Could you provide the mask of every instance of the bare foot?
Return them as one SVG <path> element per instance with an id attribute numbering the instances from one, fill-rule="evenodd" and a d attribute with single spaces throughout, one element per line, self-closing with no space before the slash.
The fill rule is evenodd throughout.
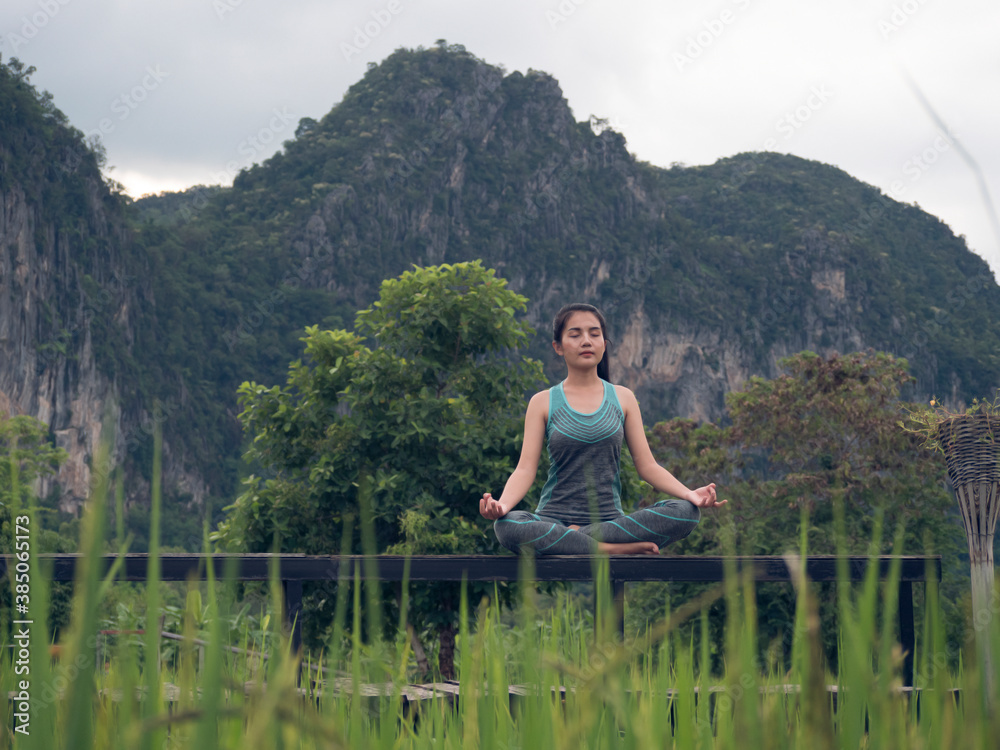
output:
<path id="1" fill-rule="evenodd" d="M 569 525 L 568 528 L 574 530 L 579 530 L 581 527 L 578 525 Z"/>
<path id="2" fill-rule="evenodd" d="M 656 544 L 651 542 L 641 542 L 617 544 L 600 542 L 598 545 L 598 551 L 608 554 L 640 554 L 659 555 L 659 550 Z"/>

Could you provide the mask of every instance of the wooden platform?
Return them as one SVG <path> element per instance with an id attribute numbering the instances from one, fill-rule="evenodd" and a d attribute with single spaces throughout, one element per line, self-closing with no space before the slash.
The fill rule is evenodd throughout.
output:
<path id="1" fill-rule="evenodd" d="M 294 554 L 161 554 L 159 560 L 161 581 L 206 580 L 209 564 L 217 580 L 262 581 L 271 579 L 272 566 L 284 592 L 286 617 L 290 625 L 293 649 L 301 646 L 300 618 L 309 615 L 302 610 L 303 582 L 350 580 L 357 574 L 363 580 L 396 581 L 518 581 L 523 573 L 521 558 L 512 555 L 376 556 L 317 556 Z M 782 556 L 727 557 L 715 556 L 547 555 L 533 559 L 533 578 L 538 581 L 592 581 L 599 564 L 606 564 L 619 609 L 619 623 L 622 628 L 626 581 L 657 581 L 722 582 L 728 568 L 738 573 L 750 572 L 756 581 L 792 582 L 794 574 Z M 850 581 L 863 581 L 871 565 L 876 565 L 879 580 L 887 580 L 894 565 L 898 566 L 898 617 L 900 642 L 904 652 L 904 679 L 909 686 L 913 680 L 914 627 L 912 583 L 927 581 L 928 574 L 941 580 L 941 556 L 806 556 L 806 574 L 812 581 L 838 581 L 838 567 L 843 566 Z M 81 556 L 74 554 L 39 554 L 36 559 L 51 570 L 51 580 L 72 581 Z M 125 554 L 119 580 L 146 581 L 150 558 L 144 554 Z M 101 558 L 102 573 L 107 571 L 119 556 L 107 554 Z M 0 555 L 0 577 L 15 558 Z"/>

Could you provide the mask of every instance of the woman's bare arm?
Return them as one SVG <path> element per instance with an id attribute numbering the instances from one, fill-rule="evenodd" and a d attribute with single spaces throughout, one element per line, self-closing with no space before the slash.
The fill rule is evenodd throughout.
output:
<path id="1" fill-rule="evenodd" d="M 727 504 L 726 500 L 718 501 L 716 497 L 716 487 L 714 483 L 692 490 L 688 488 L 669 472 L 657 463 L 648 445 L 637 400 L 631 390 L 622 386 L 616 386 L 616 392 L 625 413 L 625 438 L 639 476 L 656 490 L 688 501 L 699 507 L 711 507 Z"/>
<path id="2" fill-rule="evenodd" d="M 518 465 L 507 481 L 500 498 L 495 500 L 489 492 L 485 493 L 480 502 L 480 513 L 488 519 L 494 520 L 502 517 L 512 510 L 525 496 L 535 480 L 544 439 L 548 408 L 548 391 L 542 391 L 534 395 L 529 402 L 525 416 L 524 437 Z"/>

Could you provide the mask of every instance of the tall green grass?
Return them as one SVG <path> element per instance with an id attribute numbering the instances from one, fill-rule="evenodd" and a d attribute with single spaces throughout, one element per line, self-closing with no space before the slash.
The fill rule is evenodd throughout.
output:
<path id="1" fill-rule="evenodd" d="M 332 640 L 325 653 L 303 658 L 291 652 L 282 624 L 279 570 L 271 571 L 272 610 L 256 634 L 248 626 L 234 639 L 230 625 L 242 606 L 209 568 L 207 586 L 191 584 L 183 626 L 187 639 L 169 660 L 159 637 L 160 612 L 157 528 L 161 508 L 156 464 L 144 638 L 118 636 L 109 655 L 97 660 L 101 598 L 116 576 L 99 571 L 109 486 L 98 486 L 86 513 L 71 627 L 54 662 L 44 633 L 49 580 L 36 562 L 32 562 L 32 723 L 29 737 L 13 734 L 11 710 L 4 713 L 0 748 L 384 748 L 567 748 L 905 748 L 996 747 L 1000 718 L 985 697 L 986 678 L 975 659 L 950 672 L 935 582 L 928 584 L 920 651 L 916 656 L 919 697 L 901 689 L 902 658 L 894 632 L 898 568 L 882 584 L 873 565 L 861 586 L 850 585 L 843 569 L 839 585 L 840 671 L 832 675 L 824 662 L 816 599 L 796 556 L 789 555 L 798 601 L 790 665 L 759 664 L 754 582 L 731 569 L 722 585 L 678 606 L 665 602 L 663 619 L 639 637 L 619 640 L 605 563 L 595 568 L 599 613 L 590 629 L 579 626 L 585 615 L 565 596 L 547 611 L 537 605 L 530 558 L 524 558 L 516 626 L 506 625 L 496 600 L 470 601 L 463 586 L 457 653 L 460 688 L 414 701 L 410 639 L 406 629 L 406 582 L 400 620 L 391 640 L 365 640 L 363 634 L 379 633 L 377 599 L 363 595 L 362 570 L 343 571 L 340 585 Z M 723 668 L 712 672 L 707 609 L 718 600 L 725 602 L 726 621 Z M 15 691 L 12 659 L 7 648 L 0 664 L 0 688 Z M 685 641 L 679 626 L 693 618 L 703 637 Z M 1000 639 L 996 616 L 985 624 L 994 640 Z M 362 522 L 370 515 L 362 503 Z"/>

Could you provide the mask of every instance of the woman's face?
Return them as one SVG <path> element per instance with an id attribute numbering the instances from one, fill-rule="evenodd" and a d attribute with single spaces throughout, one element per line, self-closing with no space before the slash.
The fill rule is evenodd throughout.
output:
<path id="1" fill-rule="evenodd" d="M 567 318 L 560 342 L 553 342 L 553 346 L 557 354 L 565 358 L 568 366 L 595 366 L 603 357 L 605 350 L 605 342 L 600 322 L 595 313 L 584 311 L 575 311 Z"/>

